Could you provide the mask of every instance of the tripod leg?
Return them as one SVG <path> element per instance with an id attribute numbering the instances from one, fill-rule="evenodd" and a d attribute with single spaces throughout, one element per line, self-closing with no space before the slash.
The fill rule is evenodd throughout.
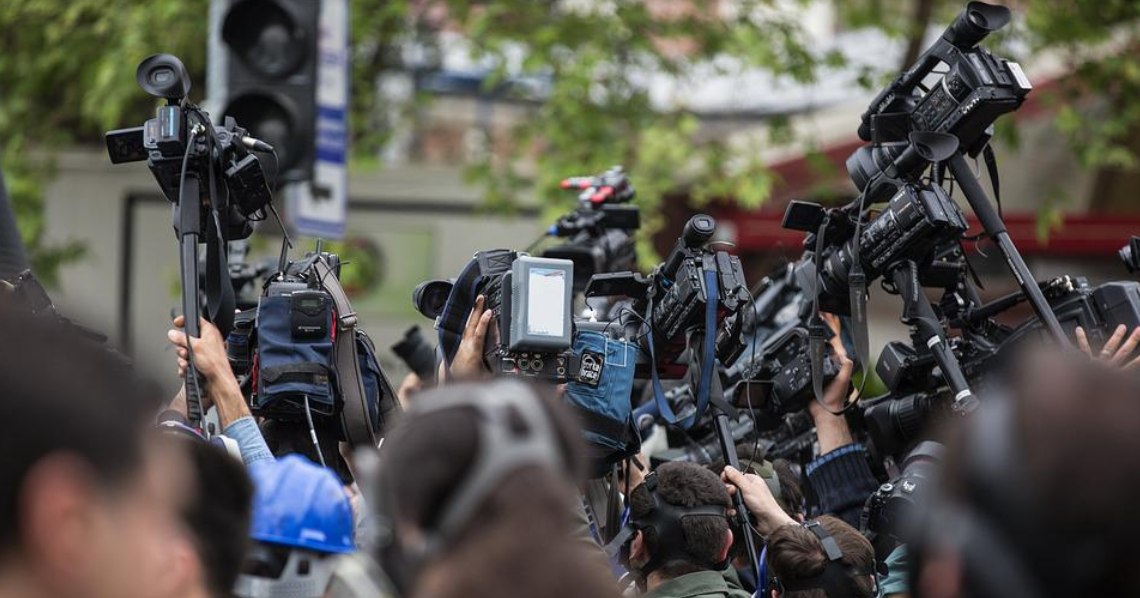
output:
<path id="1" fill-rule="evenodd" d="M 1037 315 L 1048 331 L 1062 347 L 1071 347 L 1069 340 L 1016 247 L 1012 241 L 1001 218 L 993 207 L 977 179 L 962 155 L 957 153 L 947 161 L 956 181 L 989 237 L 994 240 Z"/>

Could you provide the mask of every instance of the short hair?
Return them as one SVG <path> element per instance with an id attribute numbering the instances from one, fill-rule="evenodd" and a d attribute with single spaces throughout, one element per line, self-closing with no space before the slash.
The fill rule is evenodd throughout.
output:
<path id="1" fill-rule="evenodd" d="M 142 471 L 144 435 L 160 401 L 153 386 L 140 381 L 120 357 L 55 318 L 35 317 L 0 300 L 0 389 L 0 426 L 4 426 L 0 436 L 0 549 L 19 544 L 21 517 L 18 501 L 25 478 L 38 462 L 53 454 L 68 453 L 90 468 L 97 483 L 112 489 L 135 478 Z"/>
<path id="2" fill-rule="evenodd" d="M 725 486 L 718 476 L 708 469 L 694 463 L 676 461 L 663 464 L 656 470 L 658 479 L 656 494 L 662 500 L 674 506 L 689 507 L 708 505 L 730 507 L 731 503 Z M 695 515 L 683 519 L 682 526 L 686 552 L 692 556 L 694 560 L 666 563 L 658 570 L 667 579 L 694 572 L 712 569 L 718 563 L 729 528 L 726 517 Z M 630 493 L 629 503 L 631 519 L 645 517 L 654 510 L 654 500 L 643 483 Z M 662 550 L 655 530 L 648 528 L 642 531 L 646 548 L 651 556 Z"/>
<path id="3" fill-rule="evenodd" d="M 213 596 L 230 596 L 241 570 L 248 546 L 253 492 L 253 486 L 241 462 L 231 456 L 222 447 L 194 439 L 175 438 L 186 445 L 196 482 L 196 497 L 184 507 L 183 518 L 193 538 L 196 552 L 202 564 L 207 588 Z"/>
<path id="4" fill-rule="evenodd" d="M 776 529 L 768 538 L 768 562 L 772 575 L 785 582 L 792 580 L 812 579 L 823 574 L 829 562 L 826 552 L 820 540 L 814 532 L 801 525 L 787 524 Z M 824 515 L 815 520 L 834 540 L 843 554 L 841 561 L 847 568 L 850 576 L 852 595 L 861 598 L 872 598 L 875 594 L 875 583 L 873 579 L 875 563 L 873 548 L 869 541 L 850 525 L 830 515 Z M 811 589 L 785 592 L 781 598 L 827 598 L 823 589 Z"/>

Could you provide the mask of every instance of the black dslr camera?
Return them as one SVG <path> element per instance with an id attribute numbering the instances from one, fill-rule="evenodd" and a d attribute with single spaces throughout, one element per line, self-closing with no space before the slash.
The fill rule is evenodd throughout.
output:
<path id="1" fill-rule="evenodd" d="M 773 429 L 783 424 L 784 416 L 804 410 L 814 398 L 811 368 L 808 330 L 798 325 L 766 341 L 757 358 L 743 374 L 743 381 L 733 390 L 734 402 L 738 407 L 747 408 L 755 415 L 757 428 L 764 430 Z M 825 386 L 839 374 L 839 367 L 830 359 L 824 359 L 823 364 L 823 378 Z"/>

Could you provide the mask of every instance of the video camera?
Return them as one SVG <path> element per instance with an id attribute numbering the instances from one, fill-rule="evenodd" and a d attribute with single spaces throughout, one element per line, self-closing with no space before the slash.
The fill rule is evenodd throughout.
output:
<path id="1" fill-rule="evenodd" d="M 598 176 L 572 177 L 561 182 L 562 189 L 578 191 L 579 208 L 561 218 L 549 228 L 547 235 L 569 239 L 566 243 L 545 250 L 542 257 L 571 260 L 574 265 L 574 293 L 583 291 L 594 274 L 632 269 L 637 264 L 634 239 L 631 233 L 640 227 L 640 212 L 637 206 L 627 205 L 636 196 L 634 188 L 620 166 L 616 166 Z"/>
<path id="2" fill-rule="evenodd" d="M 153 96 L 166 99 L 167 104 L 158 108 L 156 117 L 147 121 L 143 126 L 110 131 L 105 135 L 108 152 L 113 165 L 145 160 L 168 201 L 178 203 L 186 199 L 201 204 L 201 234 L 205 235 L 209 220 L 203 216 L 213 201 L 223 216 L 227 240 L 242 239 L 253 233 L 249 220 L 270 204 L 271 194 L 258 158 L 249 151 L 273 152 L 272 147 L 254 138 L 231 117 L 226 117 L 222 126 L 212 124 L 209 114 L 185 100 L 190 88 L 190 77 L 181 61 L 170 54 L 156 54 L 145 59 L 137 69 L 137 81 L 142 89 Z M 189 192 L 183 188 L 188 181 L 192 182 Z"/>
<path id="3" fill-rule="evenodd" d="M 421 283 L 413 293 L 413 302 L 424 317 L 434 317 L 441 332 L 441 343 L 449 361 L 458 346 L 467 317 L 478 296 L 485 297 L 484 307 L 494 313 L 484 344 L 484 361 L 495 375 L 520 376 L 560 382 L 584 379 L 595 384 L 601 371 L 583 372 L 577 370 L 582 363 L 573 352 L 574 330 L 572 306 L 574 263 L 569 260 L 541 258 L 505 249 L 479 251 L 455 281 L 438 280 Z"/>
<path id="4" fill-rule="evenodd" d="M 873 144 L 859 149 L 848 158 L 847 167 L 852 180 L 861 191 L 866 192 L 869 184 L 882 174 L 890 171 L 891 178 L 908 181 L 925 170 L 926 164 L 918 160 L 899 160 L 913 145 L 908 137 L 913 133 L 933 132 L 950 134 L 958 140 L 958 146 L 969 155 L 976 156 L 987 146 L 992 135 L 992 124 L 1000 116 L 1019 108 L 1032 87 L 1018 63 L 994 56 L 978 44 L 990 34 L 1006 26 L 1012 17 L 1009 8 L 971 1 L 934 44 L 923 53 L 912 67 L 903 72 L 872 101 L 869 109 L 862 114 L 858 137 Z M 941 63 L 948 68 L 941 79 L 926 86 L 924 81 Z"/>
<path id="5" fill-rule="evenodd" d="M 638 378 L 648 378 L 651 374 L 666 378 L 679 378 L 687 372 L 690 364 L 678 360 L 698 334 L 708 345 L 695 347 L 693 354 L 702 350 L 704 359 L 713 358 L 726 366 L 735 361 L 744 349 L 742 330 L 744 322 L 743 310 L 748 305 L 749 293 L 739 258 L 722 251 L 713 251 L 708 247 L 715 231 L 716 221 L 708 215 L 697 215 L 689 220 L 668 258 L 647 277 L 630 271 L 593 275 L 585 292 L 586 297 L 629 297 L 630 304 L 617 311 L 619 320 L 624 314 L 630 313 L 648 328 L 643 336 L 645 352 L 652 356 L 652 363 L 639 363 Z M 622 326 L 630 323 L 627 317 Z"/>

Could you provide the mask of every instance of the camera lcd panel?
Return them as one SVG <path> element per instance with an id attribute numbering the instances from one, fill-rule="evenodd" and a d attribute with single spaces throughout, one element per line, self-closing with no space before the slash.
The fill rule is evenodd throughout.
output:
<path id="1" fill-rule="evenodd" d="M 513 351 L 559 351 L 571 347 L 571 304 L 573 288 L 573 261 L 566 260 L 521 256 L 512 264 L 510 298 L 510 333 L 508 346 Z"/>
<path id="2" fill-rule="evenodd" d="M 529 272 L 529 297 L 526 321 L 527 335 L 557 336 L 562 333 L 565 312 L 561 301 L 566 289 L 566 272 L 560 269 L 532 267 Z"/>

